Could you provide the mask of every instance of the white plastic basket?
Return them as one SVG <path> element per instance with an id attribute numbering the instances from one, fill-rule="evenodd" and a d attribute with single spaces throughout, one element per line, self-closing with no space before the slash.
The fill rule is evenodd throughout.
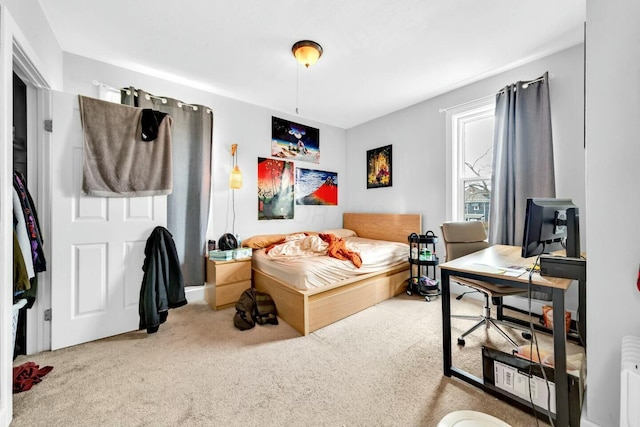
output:
<path id="1" fill-rule="evenodd" d="M 17 328 L 19 313 L 20 309 L 24 307 L 27 303 L 27 299 L 22 299 L 17 302 L 18 303 L 13 304 L 12 317 L 13 344 L 14 351 L 15 349 L 15 344 L 16 340 Z"/>

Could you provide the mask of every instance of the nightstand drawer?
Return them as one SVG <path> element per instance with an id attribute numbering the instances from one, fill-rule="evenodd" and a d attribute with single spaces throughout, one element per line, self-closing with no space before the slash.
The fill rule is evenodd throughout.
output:
<path id="1" fill-rule="evenodd" d="M 215 269 L 214 282 L 218 286 L 234 282 L 242 281 L 251 279 L 251 261 L 229 261 L 227 262 L 215 262 Z"/>
<path id="2" fill-rule="evenodd" d="M 216 308 L 220 308 L 227 305 L 236 303 L 240 297 L 243 291 L 251 287 L 251 280 L 245 280 L 247 281 L 236 282 L 220 286 L 216 286 L 215 293 L 215 304 Z"/>

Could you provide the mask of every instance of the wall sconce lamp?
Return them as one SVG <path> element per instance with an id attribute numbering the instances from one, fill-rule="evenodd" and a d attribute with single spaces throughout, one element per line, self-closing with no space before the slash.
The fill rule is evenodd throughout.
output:
<path id="1" fill-rule="evenodd" d="M 321 46 L 317 43 L 313 41 L 307 40 L 303 40 L 295 43 L 292 47 L 292 52 L 296 59 L 307 68 L 311 65 L 315 64 L 322 54 L 323 50 Z"/>
<path id="2" fill-rule="evenodd" d="M 240 189 L 243 183 L 243 179 L 242 174 L 237 164 L 237 144 L 232 144 L 231 148 L 231 152 L 233 163 L 233 168 L 230 175 L 229 186 L 230 189 Z"/>

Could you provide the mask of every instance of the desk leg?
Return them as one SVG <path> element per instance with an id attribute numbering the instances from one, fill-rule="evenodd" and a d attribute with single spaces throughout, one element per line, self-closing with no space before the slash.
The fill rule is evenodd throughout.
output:
<path id="1" fill-rule="evenodd" d="M 582 280 L 579 280 L 579 300 L 578 329 L 580 337 L 581 338 L 583 347 L 586 349 L 587 345 L 587 317 L 586 288 L 586 279 Z"/>
<path id="2" fill-rule="evenodd" d="M 442 290 L 441 300 L 442 304 L 442 322 L 443 344 L 443 363 L 444 375 L 451 378 L 452 372 L 451 368 L 452 366 L 451 331 L 451 318 L 450 295 L 450 276 L 448 270 L 441 270 Z"/>
<path id="3" fill-rule="evenodd" d="M 566 341 L 565 318 L 564 290 L 555 288 L 553 290 L 553 330 L 554 352 L 556 403 L 556 421 L 555 425 L 559 427 L 569 425 L 568 415 L 569 411 L 568 382 L 566 367 Z"/>

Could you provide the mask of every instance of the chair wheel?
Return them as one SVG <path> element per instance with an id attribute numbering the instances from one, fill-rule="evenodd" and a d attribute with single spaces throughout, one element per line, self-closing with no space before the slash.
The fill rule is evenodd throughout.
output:
<path id="1" fill-rule="evenodd" d="M 522 334 L 521 334 L 524 339 L 531 340 L 532 338 L 532 337 L 531 333 L 527 332 L 522 332 Z"/>
<path id="2" fill-rule="evenodd" d="M 409 289 L 406 290 L 407 295 L 412 295 L 412 291 Z"/>
<path id="3" fill-rule="evenodd" d="M 465 346 L 465 340 L 461 338 L 458 338 L 457 343 L 460 346 Z"/>
<path id="4" fill-rule="evenodd" d="M 431 300 L 429 296 L 425 296 L 425 301 L 427 302 L 431 302 Z"/>

